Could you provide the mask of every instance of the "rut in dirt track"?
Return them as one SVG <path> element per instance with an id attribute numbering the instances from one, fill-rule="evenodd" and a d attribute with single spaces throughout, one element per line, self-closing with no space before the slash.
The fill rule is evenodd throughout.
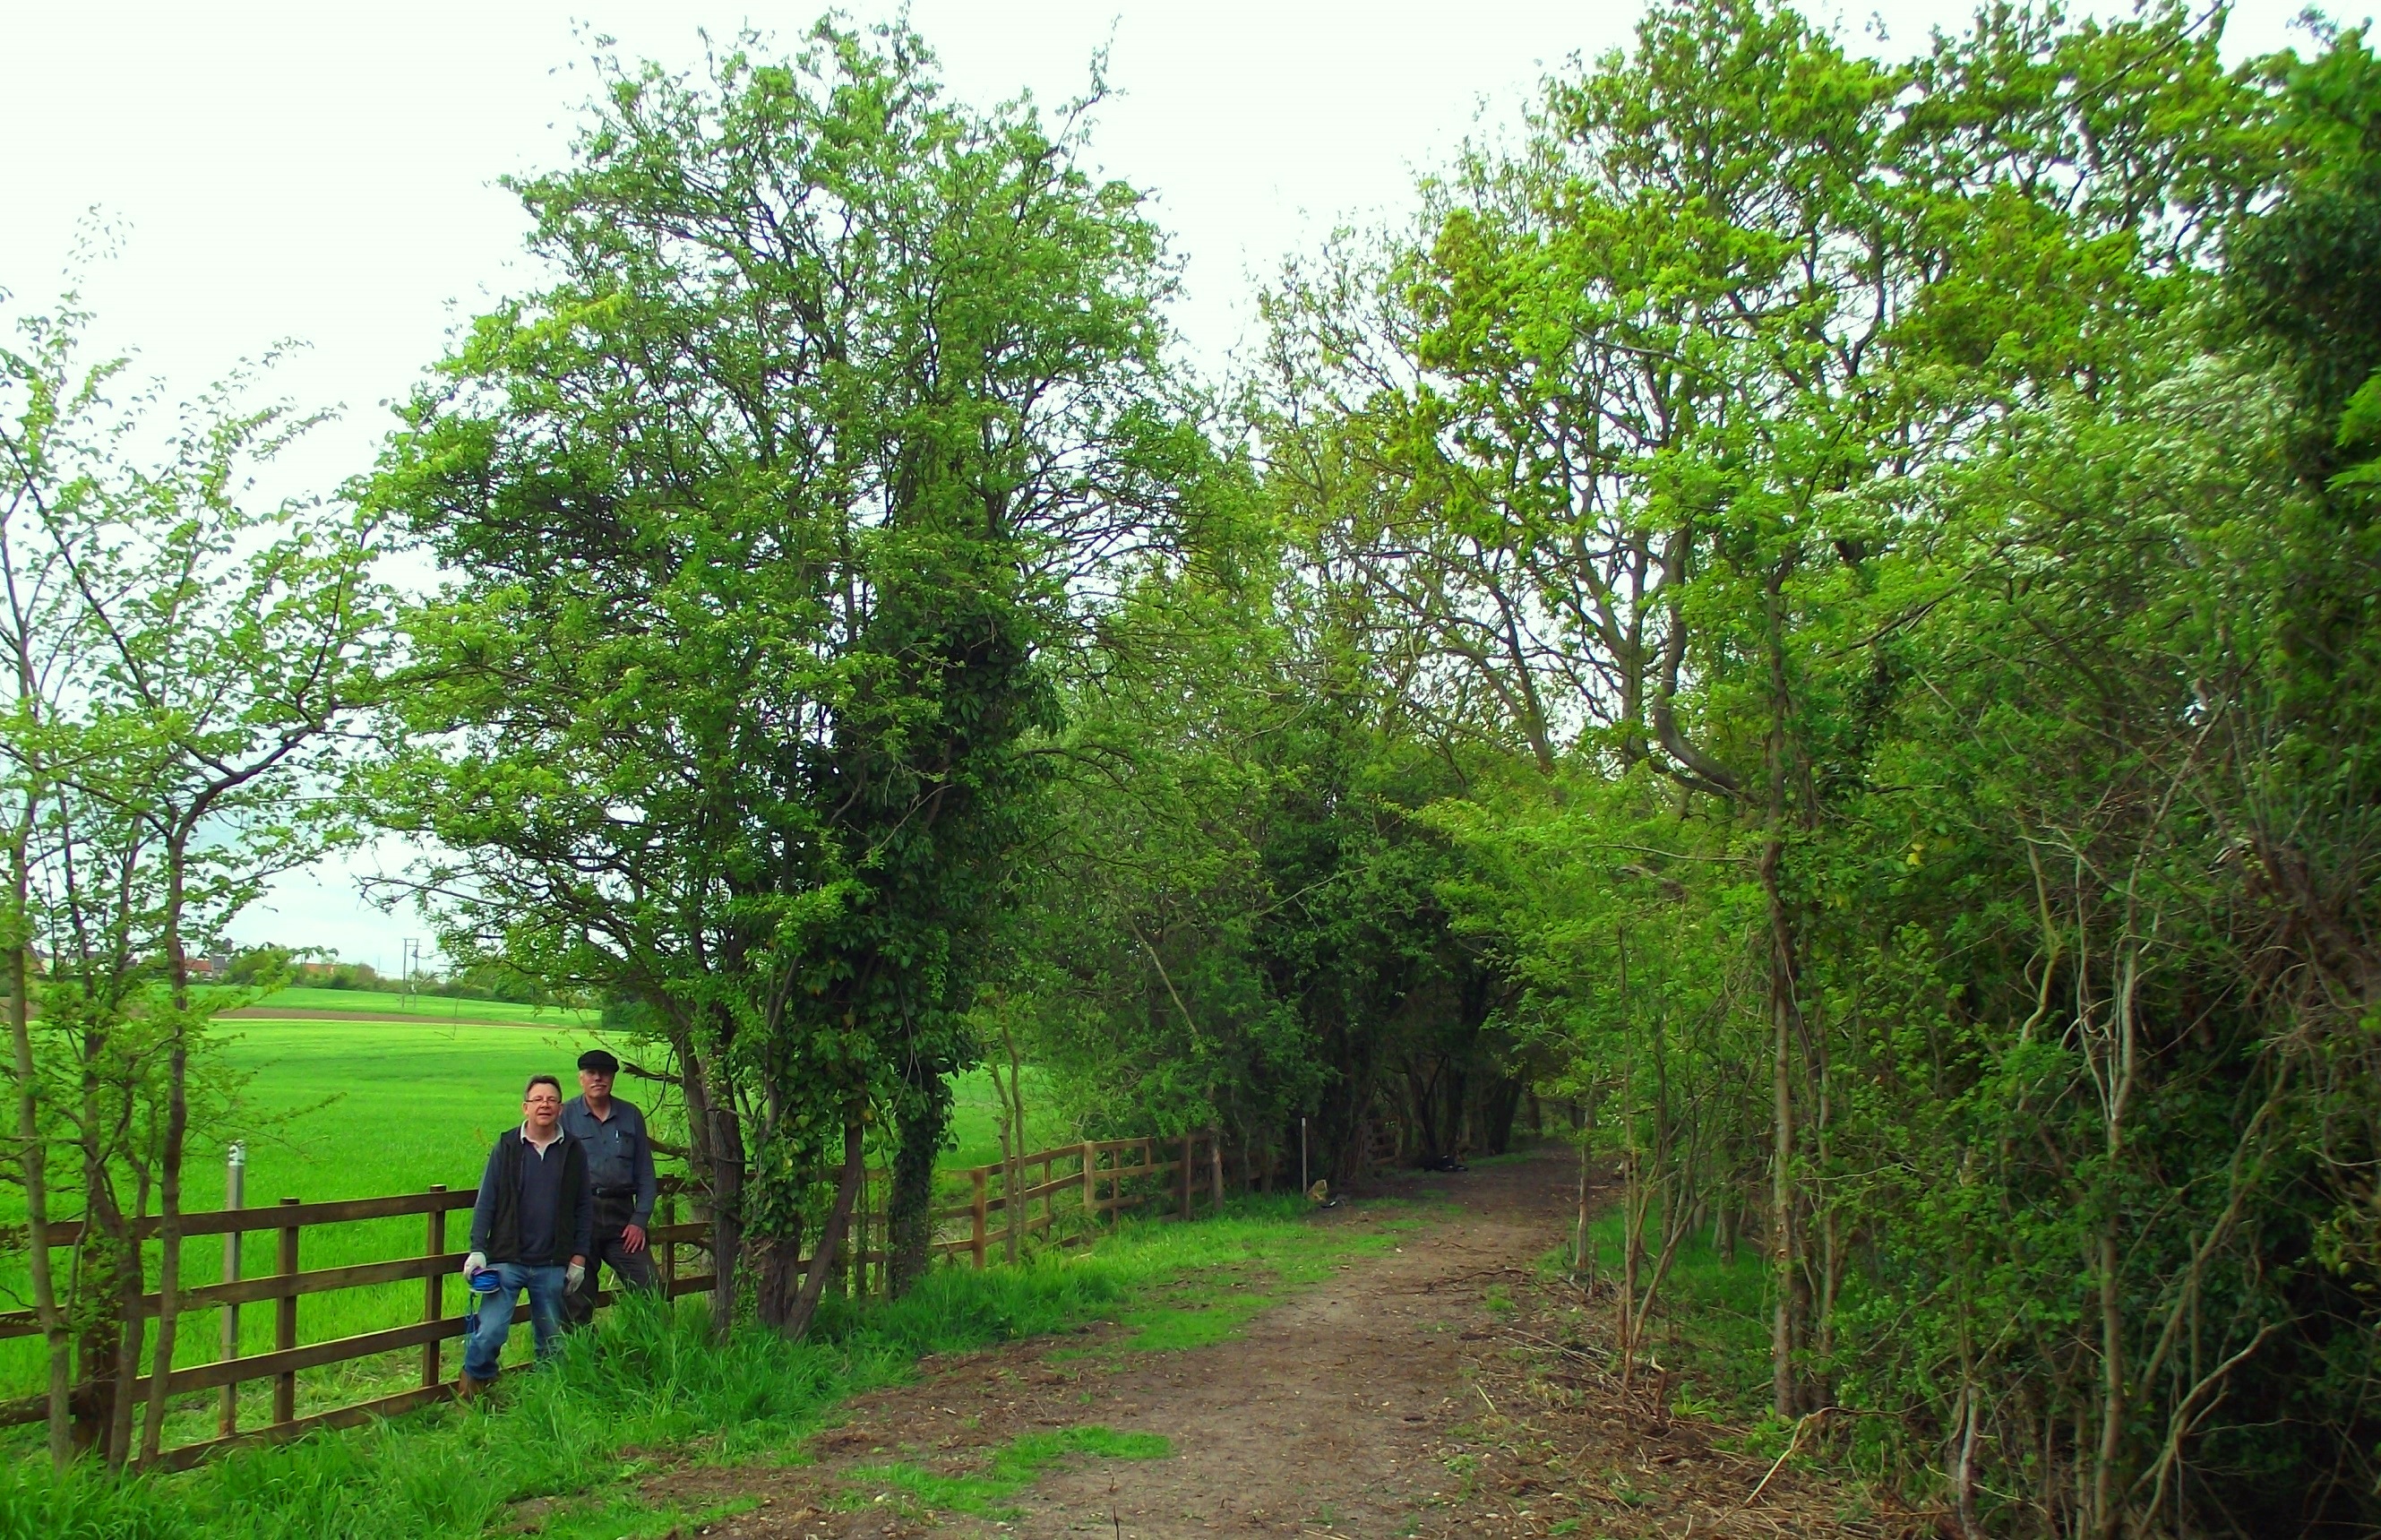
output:
<path id="1" fill-rule="evenodd" d="M 1424 1223 L 1253 1318 L 1237 1338 L 1198 1349 L 1093 1357 L 1060 1352 L 1080 1342 L 1030 1341 L 933 1365 L 921 1382 L 858 1399 L 847 1422 L 812 1440 L 818 1464 L 782 1472 L 717 1472 L 696 1483 L 669 1482 L 679 1499 L 746 1495 L 763 1506 L 711 1527 L 714 1539 L 1102 1534 L 1141 1540 L 1232 1535 L 1384 1536 L 1894 1534 L 1911 1530 L 1910 1515 L 1873 1516 L 1861 1500 L 1780 1474 L 1749 1502 L 1768 1464 L 1715 1445 L 1716 1428 L 1670 1416 L 1653 1397 L 1626 1397 L 1597 1369 L 1600 1315 L 1534 1266 L 1566 1234 L 1577 1201 L 1575 1157 L 1551 1152 L 1444 1177 L 1404 1178 L 1397 1192 L 1436 1201 L 1389 1212 Z M 1070 1461 L 1018 1496 L 1007 1520 L 920 1514 L 870 1500 L 867 1468 L 892 1455 L 958 1473 L 984 1450 L 1026 1431 L 1091 1424 L 1165 1436 L 1170 1459 Z M 1363 1204 L 1315 1216 L 1315 1222 L 1374 1227 L 1385 1211 Z"/>

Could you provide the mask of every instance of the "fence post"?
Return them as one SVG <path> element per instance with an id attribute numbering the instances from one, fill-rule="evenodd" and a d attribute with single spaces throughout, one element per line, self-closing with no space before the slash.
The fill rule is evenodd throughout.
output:
<path id="1" fill-rule="evenodd" d="M 275 1351 L 288 1351 L 297 1348 L 297 1301 L 294 1279 L 299 1270 L 299 1229 L 295 1226 L 286 1226 L 279 1230 L 279 1274 L 293 1280 L 289 1291 L 276 1301 Z M 296 1372 L 288 1369 L 275 1376 L 273 1398 L 273 1421 L 278 1424 L 295 1421 Z M 297 1205 L 301 1199 L 285 1196 L 280 1203 L 286 1207 Z"/>
<path id="2" fill-rule="evenodd" d="M 1087 1228 L 1097 1214 L 1096 1178 L 1096 1152 L 1093 1143 L 1084 1142 L 1081 1147 L 1082 1194 L 1082 1207 Z"/>
<path id="3" fill-rule="evenodd" d="M 865 1290 L 864 1255 L 866 1241 L 870 1182 L 868 1172 L 863 1163 L 859 1191 L 837 1265 L 842 1291 L 847 1298 L 857 1301 Z"/>
<path id="4" fill-rule="evenodd" d="M 1028 1216 L 1022 1215 L 1018 1194 L 1024 1186 L 1023 1178 L 1025 1150 L 1004 1140 L 1004 1157 L 1002 1168 L 1004 1202 L 1005 1261 L 1013 1266 L 1020 1262 L 1023 1235 L 1020 1226 Z"/>
<path id="5" fill-rule="evenodd" d="M 443 1320 L 443 1270 L 433 1270 L 424 1277 L 423 1323 L 433 1324 Z M 425 1237 L 425 1257 L 436 1258 L 446 1253 L 446 1209 L 434 1206 L 426 1216 Z M 425 1342 L 421 1349 L 421 1384 L 426 1387 L 441 1384 L 441 1343 L 435 1338 Z M 433 1194 L 444 1194 L 448 1190 L 445 1184 L 433 1184 L 429 1191 Z"/>
<path id="6" fill-rule="evenodd" d="M 1219 1212 L 1225 1201 L 1225 1177 L 1221 1148 L 1220 1131 L 1211 1131 L 1209 1136 L 1209 1149 L 1212 1200 L 1215 1210 Z"/>
<path id="7" fill-rule="evenodd" d="M 665 1301 L 674 1299 L 677 1272 L 677 1240 L 673 1237 L 665 1241 L 661 1261 L 662 1296 Z M 663 1228 L 667 1228 L 675 1226 L 677 1210 L 675 1191 L 661 1194 L 660 1203 Z"/>
<path id="8" fill-rule="evenodd" d="M 243 1143 L 233 1142 L 227 1149 L 226 1208 L 236 1212 L 244 1205 L 245 1149 Z M 222 1323 L 223 1357 L 226 1362 L 240 1357 L 238 1305 L 233 1301 L 224 1306 Z M 221 1387 L 219 1409 L 219 1434 L 229 1437 L 238 1432 L 238 1385 L 235 1381 Z M 236 1283 L 241 1278 L 242 1233 L 237 1230 L 225 1234 L 224 1282 Z"/>
<path id="9" fill-rule="evenodd" d="M 973 1193 L 971 1249 L 974 1266 L 980 1271 L 986 1266 L 987 1218 L 987 1179 L 985 1168 L 979 1167 L 971 1170 Z"/>

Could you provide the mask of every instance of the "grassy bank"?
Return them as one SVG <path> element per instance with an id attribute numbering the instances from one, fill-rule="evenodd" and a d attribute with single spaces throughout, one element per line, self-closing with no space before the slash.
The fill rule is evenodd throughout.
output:
<path id="1" fill-rule="evenodd" d="M 494 1411 L 443 1408 L 364 1429 L 317 1436 L 290 1446 L 246 1450 L 179 1476 L 116 1478 L 81 1470 L 60 1481 L 31 1461 L 0 1471 L 0 1540 L 388 1540 L 482 1535 L 518 1522 L 519 1504 L 544 1499 L 539 1534 L 568 1540 L 662 1535 L 703 1515 L 649 1508 L 639 1497 L 641 1473 L 685 1459 L 726 1462 L 786 1456 L 849 1395 L 906 1378 L 922 1354 L 961 1351 L 1107 1317 L 1135 1328 L 1124 1350 L 1158 1350 L 1223 1335 L 1248 1312 L 1227 1304 L 1313 1280 L 1348 1254 L 1386 1245 L 1401 1228 L 1314 1221 L 1296 1199 L 1246 1200 L 1219 1218 L 1190 1224 L 1128 1223 L 1087 1250 L 983 1272 L 941 1267 L 905 1300 L 828 1311 L 812 1340 L 794 1345 L 755 1329 L 710 1342 L 697 1301 L 671 1314 L 653 1308 L 617 1311 L 544 1371 L 510 1376 Z M 1020 1456 L 988 1479 L 1004 1485 L 1063 1457 L 1129 1457 L 1148 1452 L 1087 1430 Z M 1001 1495 L 986 1491 L 917 1496 L 962 1507 Z"/>

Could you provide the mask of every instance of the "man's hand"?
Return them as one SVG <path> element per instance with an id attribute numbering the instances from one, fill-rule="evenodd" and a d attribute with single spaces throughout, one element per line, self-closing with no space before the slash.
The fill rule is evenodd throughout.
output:
<path id="1" fill-rule="evenodd" d="M 463 1266 L 463 1275 L 468 1278 L 486 1270 L 489 1265 L 483 1253 L 474 1250 L 467 1255 Z"/>
<path id="2" fill-rule="evenodd" d="M 631 1222 L 623 1228 L 622 1238 L 623 1250 L 631 1254 L 642 1252 L 646 1248 L 647 1239 L 644 1228 Z"/>
<path id="3" fill-rule="evenodd" d="M 585 1260 L 582 1256 L 572 1256 L 566 1268 L 566 1291 L 576 1291 L 586 1274 Z"/>

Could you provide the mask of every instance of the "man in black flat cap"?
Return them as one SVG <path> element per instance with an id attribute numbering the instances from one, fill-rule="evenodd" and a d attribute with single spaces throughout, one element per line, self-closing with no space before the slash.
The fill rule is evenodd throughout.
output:
<path id="1" fill-rule="evenodd" d="M 595 1308 L 600 1264 L 609 1266 L 618 1285 L 629 1289 L 652 1290 L 657 1286 L 646 1236 L 657 1193 L 653 1147 L 640 1108 L 611 1094 L 619 1062 L 610 1052 L 595 1047 L 578 1059 L 580 1095 L 564 1104 L 561 1129 L 584 1150 L 593 1197 L 593 1232 L 585 1272 L 564 1299 L 566 1319 L 573 1328 L 591 1322 Z"/>

